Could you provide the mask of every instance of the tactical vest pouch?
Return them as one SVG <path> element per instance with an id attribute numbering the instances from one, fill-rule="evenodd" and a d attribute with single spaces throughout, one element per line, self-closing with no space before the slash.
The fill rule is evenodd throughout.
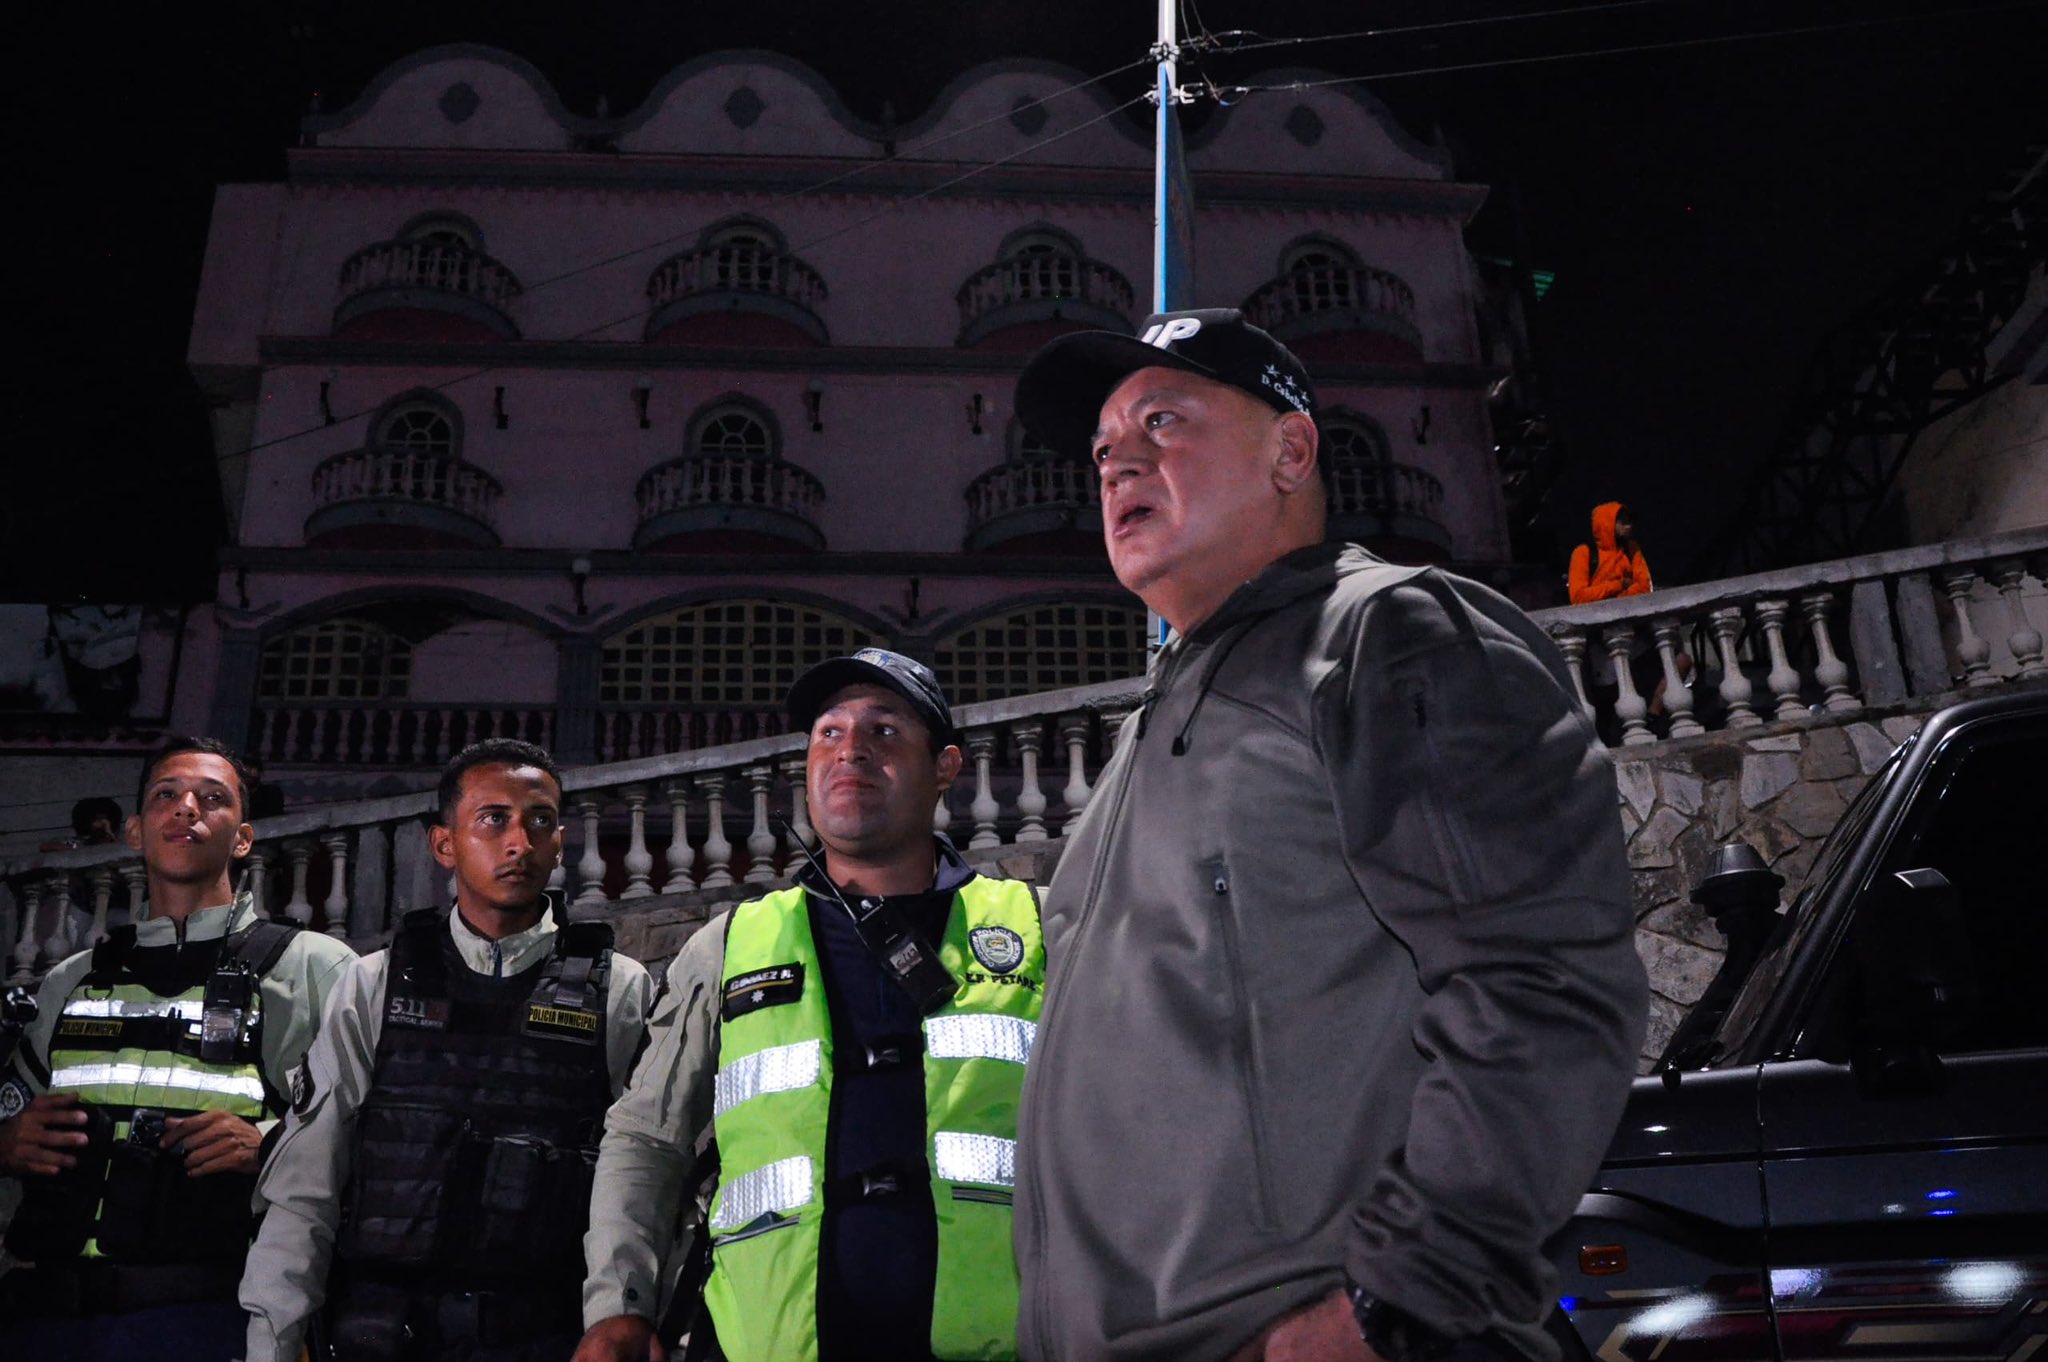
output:
<path id="1" fill-rule="evenodd" d="M 255 1227 L 250 1205 L 255 1179 L 250 1175 L 224 1172 L 189 1178 L 183 1156 L 160 1148 L 161 1124 L 137 1122 L 131 1139 L 117 1143 L 109 1151 L 104 1195 L 96 1235 L 100 1252 L 114 1261 L 141 1264 L 241 1259 Z"/>
<path id="2" fill-rule="evenodd" d="M 515 1134 L 471 1141 L 472 1154 L 480 1163 L 475 1210 L 463 1257 L 471 1263 L 488 1263 L 495 1274 L 519 1275 L 557 1269 L 582 1272 L 581 1229 L 586 1227 L 596 1151 L 561 1147 L 532 1136 Z"/>
<path id="3" fill-rule="evenodd" d="M 54 1175 L 22 1177 L 23 1197 L 5 1237 L 6 1247 L 15 1256 L 27 1262 L 54 1263 L 78 1257 L 93 1236 L 95 1215 L 106 1178 L 115 1122 L 105 1108 L 91 1103 L 79 1104 L 86 1115 L 87 1146 L 76 1153 L 72 1168 Z"/>
<path id="4" fill-rule="evenodd" d="M 425 1105 L 365 1104 L 359 1114 L 357 1149 L 406 1149 L 410 1155 L 402 1168 L 380 1159 L 356 1158 L 352 1173 L 348 1206 L 337 1240 L 337 1250 L 346 1258 L 403 1266 L 427 1266 L 448 1255 L 467 1258 L 473 1250 L 465 1241 L 468 1228 L 451 1222 L 466 1196 L 474 1196 L 474 1182 L 464 1178 L 470 1123 L 465 1114 Z"/>

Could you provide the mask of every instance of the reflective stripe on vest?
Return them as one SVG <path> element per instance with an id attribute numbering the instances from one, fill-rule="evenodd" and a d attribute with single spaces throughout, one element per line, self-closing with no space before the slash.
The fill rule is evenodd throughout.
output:
<path id="1" fill-rule="evenodd" d="M 713 1266 L 705 1297 L 724 1353 L 733 1362 L 815 1362 L 819 1239 L 825 1179 L 851 1170 L 826 1170 L 833 1050 L 820 961 L 801 887 L 738 906 L 728 923 L 722 984 L 778 966 L 802 964 L 805 986 L 796 997 L 720 1022 L 715 1108 L 722 1177 L 712 1205 Z M 937 1280 L 933 1306 L 932 1352 L 941 1358 L 1013 1358 L 1017 1297 L 1008 1196 L 1014 1181 L 1016 1108 L 1043 992 L 1045 961 L 1035 896 L 1028 884 L 975 878 L 956 894 L 938 954 L 961 986 L 952 1001 L 924 1021 L 927 1152 L 938 1231 Z"/>
<path id="2" fill-rule="evenodd" d="M 237 1073 L 185 1068 L 173 1064 L 153 1065 L 134 1063 L 86 1063 L 52 1069 L 50 1088 L 84 1094 L 90 1090 L 113 1088 L 125 1094 L 141 1089 L 158 1089 L 170 1094 L 202 1093 L 244 1098 L 260 1107 L 264 1097 L 262 1079 Z M 183 1102 L 116 1101 L 116 1105 L 143 1106 L 184 1106 Z"/>

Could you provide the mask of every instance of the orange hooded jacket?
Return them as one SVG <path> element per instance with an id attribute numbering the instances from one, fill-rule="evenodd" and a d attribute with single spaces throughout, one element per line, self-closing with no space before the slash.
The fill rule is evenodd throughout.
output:
<path id="1" fill-rule="evenodd" d="M 1596 506 L 1591 513 L 1593 549 L 1597 549 L 1597 558 L 1586 543 L 1576 547 L 1569 562 L 1568 593 L 1571 604 L 1589 603 L 1652 591 L 1651 575 L 1640 550 L 1631 539 L 1626 548 L 1617 543 L 1615 526 L 1625 509 L 1623 502 L 1609 502 Z"/>

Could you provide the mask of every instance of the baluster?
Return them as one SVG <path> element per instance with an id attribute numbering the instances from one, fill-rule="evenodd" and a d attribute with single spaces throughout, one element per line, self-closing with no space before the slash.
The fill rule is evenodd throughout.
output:
<path id="1" fill-rule="evenodd" d="M 670 780 L 663 783 L 662 791 L 671 809 L 671 837 L 665 852 L 666 875 L 661 892 L 670 894 L 690 891 L 694 886 L 691 873 L 695 853 L 688 839 L 687 820 L 687 802 L 689 783 L 685 780 Z"/>
<path id="2" fill-rule="evenodd" d="M 751 883 L 769 883 L 775 878 L 775 853 L 777 849 L 777 837 L 769 822 L 768 793 L 774 777 L 773 767 L 765 763 L 747 768 L 744 773 L 752 798 L 752 825 L 746 844 L 751 862 L 743 878 Z"/>
<path id="3" fill-rule="evenodd" d="M 344 939 L 347 934 L 347 859 L 348 837 L 345 832 L 338 830 L 320 834 L 319 841 L 329 854 L 331 866 L 331 888 L 323 907 L 327 923 L 326 934 L 338 939 Z"/>
<path id="4" fill-rule="evenodd" d="M 1586 641 L 1575 625 L 1557 623 L 1549 625 L 1547 630 L 1565 658 L 1572 683 L 1582 710 L 1590 720 L 1595 711 L 1586 691 L 1583 673 Z"/>
<path id="5" fill-rule="evenodd" d="M 1722 678 L 1717 690 L 1727 710 L 1727 728 L 1758 727 L 1763 722 L 1751 704 L 1754 687 L 1743 672 L 1736 641 L 1744 622 L 1743 612 L 1739 606 L 1729 606 L 1716 611 L 1709 617 L 1722 667 Z"/>
<path id="6" fill-rule="evenodd" d="M 1788 601 L 1781 599 L 1760 599 L 1755 604 L 1756 616 L 1765 640 L 1772 666 L 1766 677 L 1766 683 L 1775 698 L 1775 717 L 1782 720 L 1800 717 L 1807 712 L 1799 697 L 1800 677 L 1790 661 L 1784 638 L 1784 621 L 1789 611 Z"/>
<path id="7" fill-rule="evenodd" d="M 1636 692 L 1630 668 L 1630 658 L 1636 636 L 1635 625 L 1625 623 L 1608 626 L 1603 633 L 1603 641 L 1609 654 L 1618 691 L 1615 710 L 1623 725 L 1623 745 L 1637 745 L 1654 742 L 1655 738 L 1647 723 L 1647 702 Z"/>
<path id="8" fill-rule="evenodd" d="M 994 729 L 984 728 L 967 735 L 968 748 L 975 765 L 976 793 L 970 807 L 970 815 L 974 821 L 974 831 L 968 844 L 970 849 L 997 846 L 999 842 L 996 831 L 996 821 L 1000 813 L 1000 806 L 993 793 L 991 769 L 997 734 Z"/>
<path id="9" fill-rule="evenodd" d="M 146 890 L 146 868 L 140 860 L 122 863 L 118 869 L 127 891 L 128 913 L 130 923 L 139 923 L 146 918 L 145 896 Z"/>
<path id="10" fill-rule="evenodd" d="M 734 884 L 730 863 L 733 847 L 726 835 L 723 823 L 726 775 L 722 772 L 702 775 L 696 778 L 697 788 L 707 801 L 708 833 L 702 850 L 704 873 L 700 888 L 722 888 Z"/>
<path id="11" fill-rule="evenodd" d="M 1965 671 L 1965 684 L 1970 687 L 1981 687 L 1995 684 L 1997 678 L 1992 674 L 1989 664 L 1989 643 L 1975 634 L 1967 600 L 1977 578 L 1973 570 L 1961 569 L 1943 574 L 1942 585 L 1951 600 L 1957 621 L 1958 636 L 1957 655 Z"/>
<path id="12" fill-rule="evenodd" d="M 2042 634 L 2033 627 L 2026 614 L 2022 594 L 2025 565 L 2019 560 L 2001 560 L 1991 566 L 1991 574 L 2006 603 L 2012 625 L 2007 644 L 2017 664 L 2019 678 L 2030 678 L 2048 675 L 2048 664 L 2043 661 L 2044 644 Z"/>
<path id="13" fill-rule="evenodd" d="M 112 866 L 103 864 L 91 867 L 85 874 L 93 899 L 93 915 L 85 945 L 94 946 L 106 939 L 108 932 L 108 916 L 113 889 L 114 873 Z"/>
<path id="14" fill-rule="evenodd" d="M 1084 713 L 1073 713 L 1061 716 L 1057 736 L 1067 749 L 1068 779 L 1062 793 L 1063 803 L 1069 811 L 1061 826 L 1062 835 L 1072 831 L 1081 816 L 1092 793 L 1085 771 L 1085 751 L 1089 717 Z"/>
<path id="15" fill-rule="evenodd" d="M 808 820 L 807 793 L 807 762 L 804 754 L 800 753 L 782 759 L 779 768 L 790 788 L 792 813 L 790 827 L 792 842 L 780 868 L 783 877 L 791 877 L 800 870 L 805 860 L 803 849 L 812 840 L 812 830 Z"/>
<path id="16" fill-rule="evenodd" d="M 1688 681 L 1680 675 L 1677 659 L 1682 647 L 1681 641 L 1683 624 L 1678 618 L 1667 618 L 1654 621 L 1652 628 L 1663 669 L 1664 683 L 1663 701 L 1670 719 L 1669 736 L 1682 737 L 1702 733 L 1704 729 L 1694 716 L 1694 694 Z"/>
<path id="17" fill-rule="evenodd" d="M 73 926 L 69 919 L 71 904 L 70 876 L 68 872 L 58 872 L 51 883 L 47 897 L 51 905 L 52 917 L 51 931 L 43 943 L 43 962 L 46 969 L 67 957 L 76 948 Z"/>
<path id="18" fill-rule="evenodd" d="M 1818 653 L 1814 678 L 1825 690 L 1824 707 L 1831 712 L 1842 712 L 1857 709 L 1860 703 L 1848 687 L 1849 669 L 1836 652 L 1828 625 L 1828 618 L 1833 599 L 1830 591 L 1816 591 L 1803 596 L 1799 599 Z"/>
<path id="19" fill-rule="evenodd" d="M 38 948 L 36 933 L 38 912 L 43 896 L 43 884 L 35 879 L 26 878 L 17 883 L 16 894 L 19 916 L 17 939 L 12 955 L 14 967 L 9 982 L 24 983 L 34 979 Z"/>
<path id="20" fill-rule="evenodd" d="M 1125 708 L 1107 708 L 1101 711 L 1100 716 L 1103 727 L 1105 752 L 1113 754 L 1119 740 L 1122 728 L 1133 712 Z"/>
<path id="21" fill-rule="evenodd" d="M 565 903 L 568 878 L 565 854 L 556 858 L 546 882 L 546 888 L 562 896 Z"/>
<path id="22" fill-rule="evenodd" d="M 1011 734 L 1019 752 L 1022 769 L 1022 782 L 1017 802 L 1021 823 L 1017 836 L 1017 842 L 1047 841 L 1044 814 L 1048 801 L 1039 786 L 1038 758 L 1042 734 L 1041 720 L 1027 719 L 1011 724 Z"/>
<path id="23" fill-rule="evenodd" d="M 623 788 L 620 793 L 628 808 L 630 824 L 629 844 L 623 862 L 627 875 L 627 883 L 620 896 L 621 900 L 650 896 L 654 893 L 651 878 L 654 861 L 646 840 L 645 815 L 648 794 L 644 786 L 630 785 Z"/>
<path id="24" fill-rule="evenodd" d="M 303 927 L 311 923 L 313 909 L 308 894 L 308 869 L 312 852 L 311 844 L 300 841 L 287 843 L 285 850 L 291 869 L 291 895 L 284 909 L 285 917 Z"/>
<path id="25" fill-rule="evenodd" d="M 580 859 L 577 864 L 578 891 L 573 902 L 577 906 L 602 905 L 605 900 L 603 883 L 605 867 L 599 842 L 599 825 L 601 805 L 597 790 L 578 795 L 574 806 L 582 824 L 582 843 Z"/>

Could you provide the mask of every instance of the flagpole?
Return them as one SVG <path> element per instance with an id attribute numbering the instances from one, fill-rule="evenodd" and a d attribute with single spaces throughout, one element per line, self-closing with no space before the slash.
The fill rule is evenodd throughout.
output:
<path id="1" fill-rule="evenodd" d="M 1156 83 L 1157 101 L 1156 118 L 1154 208 L 1155 228 L 1152 311 L 1161 313 L 1170 309 L 1170 204 L 1172 120 L 1174 99 L 1177 88 L 1177 0 L 1157 0 L 1157 42 L 1153 50 L 1157 61 Z"/>

